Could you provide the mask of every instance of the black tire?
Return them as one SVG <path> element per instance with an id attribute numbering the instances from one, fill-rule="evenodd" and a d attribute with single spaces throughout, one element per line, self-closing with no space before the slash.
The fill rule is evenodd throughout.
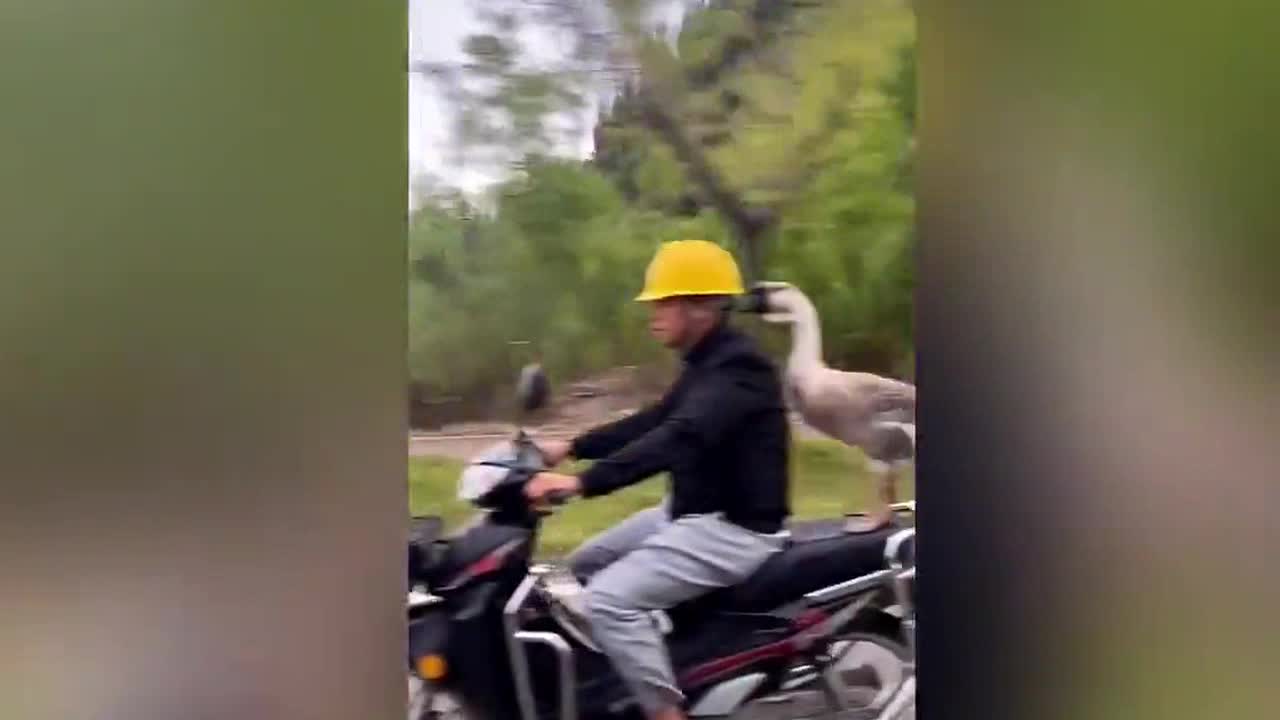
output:
<path id="1" fill-rule="evenodd" d="M 838 711 L 833 708 L 823 689 L 823 677 L 815 671 L 813 677 L 793 687 L 787 687 L 748 703 L 734 715 L 734 720 L 873 720 L 901 685 L 912 676 L 909 651 L 901 641 L 897 619 L 883 613 L 868 613 L 836 636 L 830 644 L 833 662 L 828 671 L 835 674 L 844 708 Z"/>

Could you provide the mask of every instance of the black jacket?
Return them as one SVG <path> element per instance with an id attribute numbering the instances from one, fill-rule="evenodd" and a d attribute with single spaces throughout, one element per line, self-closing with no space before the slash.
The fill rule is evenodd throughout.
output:
<path id="1" fill-rule="evenodd" d="M 598 460 L 580 476 L 583 497 L 601 496 L 666 470 L 671 473 L 671 517 L 693 514 L 723 512 L 728 520 L 758 532 L 777 532 L 789 514 L 788 493 L 789 428 L 778 371 L 747 336 L 721 324 L 686 355 L 684 371 L 660 402 L 624 419 L 597 428 L 573 440 L 571 453 L 576 458 Z"/>

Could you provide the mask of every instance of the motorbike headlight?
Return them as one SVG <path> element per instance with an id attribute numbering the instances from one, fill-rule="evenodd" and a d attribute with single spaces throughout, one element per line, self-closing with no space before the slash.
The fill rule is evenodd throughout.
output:
<path id="1" fill-rule="evenodd" d="M 486 494 L 507 477 L 510 471 L 509 466 L 517 460 L 517 453 L 509 441 L 495 444 L 471 460 L 459 478 L 457 497 L 462 501 L 473 502 Z"/>

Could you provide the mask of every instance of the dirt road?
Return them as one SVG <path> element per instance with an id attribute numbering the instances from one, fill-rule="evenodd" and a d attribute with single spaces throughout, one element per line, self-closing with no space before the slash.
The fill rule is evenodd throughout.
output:
<path id="1" fill-rule="evenodd" d="M 472 434 L 411 434 L 408 443 L 408 454 L 413 457 L 430 456 L 447 457 L 460 460 L 468 460 L 488 447 L 511 438 L 511 434 L 484 433 Z M 537 437 L 542 439 L 559 438 L 569 439 L 573 433 L 561 432 L 538 433 Z"/>
<path id="2" fill-rule="evenodd" d="M 408 455 L 412 457 L 433 456 L 447 457 L 460 460 L 467 460 L 488 447 L 511 438 L 511 433 L 491 431 L 447 433 L 433 433 L 417 432 L 411 433 L 408 439 Z M 556 427 L 533 431 L 536 436 L 543 439 L 569 439 L 578 433 L 578 429 L 563 427 Z M 793 432 L 796 437 L 807 439 L 821 438 L 823 435 L 793 418 Z"/>

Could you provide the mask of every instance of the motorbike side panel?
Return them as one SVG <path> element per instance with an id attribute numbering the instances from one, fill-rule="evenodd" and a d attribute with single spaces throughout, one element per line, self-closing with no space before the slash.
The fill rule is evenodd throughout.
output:
<path id="1" fill-rule="evenodd" d="M 468 709 L 480 718 L 511 718 L 515 720 L 520 717 L 503 625 L 503 609 L 508 598 L 526 574 L 534 534 L 525 528 L 481 523 L 449 541 L 446 566 L 455 575 L 500 547 L 514 542 L 517 548 L 503 556 L 501 565 L 492 572 L 476 578 L 448 593 L 441 614 L 448 624 L 445 657 L 450 670 L 444 685 L 459 695 Z M 419 644 L 429 643 L 429 634 L 424 626 Z"/>
<path id="2" fill-rule="evenodd" d="M 740 616 L 725 615 L 708 618 L 699 628 L 678 633 L 668 637 L 669 651 L 677 676 L 699 664 L 748 650 L 786 637 L 789 623 L 784 619 L 762 615 Z M 643 716 L 633 702 L 629 691 L 609 660 L 604 656 L 574 643 L 578 693 L 577 701 L 582 720 L 642 720 Z M 549 720 L 554 718 L 555 689 L 558 681 L 554 654 L 539 645 L 528 649 L 536 694 L 540 701 L 541 715 Z M 695 701 L 716 683 L 681 687 L 691 703 Z M 544 617 L 527 625 L 527 629 L 558 632 L 558 627 L 552 619 Z"/>
<path id="3" fill-rule="evenodd" d="M 487 524 L 479 524 L 455 538 L 451 539 L 433 579 L 437 583 L 447 583 L 469 566 L 484 558 L 487 554 L 512 541 L 521 543 L 522 552 L 515 553 L 511 560 L 520 562 L 522 567 L 527 567 L 527 560 L 531 547 L 532 533 L 524 528 Z"/>
<path id="4" fill-rule="evenodd" d="M 430 654 L 444 655 L 448 649 L 450 630 L 450 621 L 444 609 L 431 609 L 408 623 L 408 659 L 410 668 L 414 667 L 419 659 Z"/>

